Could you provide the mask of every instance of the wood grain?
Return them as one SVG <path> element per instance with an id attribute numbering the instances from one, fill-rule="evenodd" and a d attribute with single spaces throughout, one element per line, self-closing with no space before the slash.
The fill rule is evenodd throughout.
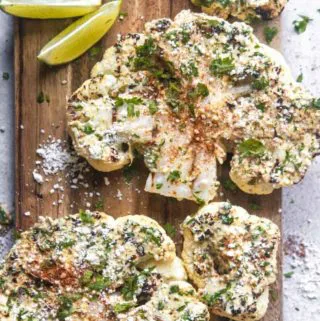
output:
<path id="1" fill-rule="evenodd" d="M 16 20 L 15 39 L 15 80 L 16 126 L 16 227 L 25 229 L 31 226 L 37 221 L 39 216 L 59 217 L 86 207 L 87 202 L 91 204 L 92 209 L 98 201 L 103 201 L 104 209 L 107 213 L 118 216 L 134 213 L 144 214 L 154 218 L 163 224 L 169 222 L 178 228 L 185 216 L 194 213 L 198 205 L 188 201 L 179 201 L 143 192 L 147 172 L 142 163 L 138 163 L 138 172 L 129 184 L 123 179 L 123 170 L 106 174 L 91 170 L 86 176 L 89 187 L 76 190 L 70 188 L 70 184 L 63 182 L 65 192 L 50 193 L 53 184 L 68 173 L 62 173 L 56 176 L 48 177 L 50 181 L 40 185 L 35 182 L 32 175 L 37 160 L 36 149 L 50 136 L 64 140 L 68 140 L 66 129 L 65 111 L 66 99 L 82 82 L 88 78 L 89 72 L 96 61 L 101 58 L 102 53 L 93 60 L 87 53 L 72 63 L 61 67 L 51 68 L 38 62 L 36 58 L 38 52 L 48 41 L 68 24 L 71 20 L 39 21 L 25 20 Z M 122 11 L 129 13 L 123 22 L 118 22 L 99 44 L 105 49 L 114 43 L 118 33 L 141 31 L 145 22 L 151 19 L 170 16 L 174 17 L 180 10 L 192 7 L 187 0 L 131 0 L 124 3 Z M 238 191 L 232 192 L 221 188 L 220 199 L 228 199 L 235 204 L 242 206 L 252 212 L 269 218 L 281 227 L 281 218 L 278 211 L 281 205 L 281 192 L 277 191 L 268 196 L 251 196 Z M 273 287 L 273 293 L 268 312 L 263 321 L 282 321 L 282 282 L 281 253 L 280 249 L 279 260 L 279 275 L 277 283 Z M 42 92 L 50 97 L 50 102 L 37 103 L 37 95 Z M 228 174 L 228 168 L 226 164 L 219 171 L 224 180 Z M 179 232 L 175 238 L 179 251 L 182 242 Z M 108 177 L 111 183 L 108 187 L 104 182 L 104 177 Z M 119 189 L 123 195 L 122 201 L 116 197 Z M 257 204 L 256 210 L 252 211 L 252 204 Z M 57 204 L 63 195 L 63 203 Z M 30 216 L 26 216 L 25 212 L 30 212 Z M 90 192 L 94 193 L 92 198 Z"/>

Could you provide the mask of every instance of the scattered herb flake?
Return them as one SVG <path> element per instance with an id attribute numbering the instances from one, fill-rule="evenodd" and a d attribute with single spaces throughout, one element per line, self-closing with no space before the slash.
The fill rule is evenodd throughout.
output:
<path id="1" fill-rule="evenodd" d="M 299 15 L 300 18 L 299 18 L 293 22 L 294 28 L 294 29 L 298 35 L 305 32 L 308 24 L 313 20 L 307 16 L 303 15 Z"/>
<path id="2" fill-rule="evenodd" d="M 127 302 L 125 303 L 120 303 L 115 305 L 114 308 L 114 312 L 117 314 L 123 313 L 128 311 L 129 310 L 136 305 L 132 302 Z"/>
<path id="3" fill-rule="evenodd" d="M 294 272 L 292 271 L 290 272 L 284 273 L 284 277 L 287 278 L 291 278 L 293 276 Z"/>
<path id="4" fill-rule="evenodd" d="M 296 80 L 299 84 L 300 83 L 303 81 L 303 75 L 304 74 L 300 73 Z"/>
<path id="5" fill-rule="evenodd" d="M 91 214 L 82 210 L 80 210 L 79 216 L 81 221 L 86 224 L 92 224 L 94 223 L 94 219 Z"/>
<path id="6" fill-rule="evenodd" d="M 172 224 L 168 223 L 167 222 L 164 226 L 164 228 L 166 232 L 171 238 L 175 237 L 176 233 L 176 229 Z"/>
<path id="7" fill-rule="evenodd" d="M 240 144 L 238 149 L 240 153 L 241 156 L 244 157 L 250 156 L 259 157 L 263 155 L 265 153 L 266 149 L 263 143 L 255 139 L 251 138 L 244 141 Z"/>
<path id="8" fill-rule="evenodd" d="M 317 108 L 315 109 L 320 109 L 320 98 L 315 99 L 317 98 L 315 98 L 312 102 L 312 107 Z"/>
<path id="9" fill-rule="evenodd" d="M 171 182 L 175 182 L 179 180 L 181 177 L 181 172 L 177 170 L 173 170 L 175 171 L 170 172 L 169 177 L 168 175 L 167 181 Z"/>
<path id="10" fill-rule="evenodd" d="M 83 132 L 88 135 L 93 133 L 94 131 L 93 127 L 89 124 L 87 123 L 84 127 Z"/>
<path id="11" fill-rule="evenodd" d="M 9 80 L 10 76 L 8 72 L 3 72 L 2 78 L 4 79 L 2 80 Z"/>
<path id="12" fill-rule="evenodd" d="M 42 90 L 37 96 L 37 99 L 36 100 L 38 104 L 40 104 L 44 103 L 45 99 L 45 96 Z"/>
<path id="13" fill-rule="evenodd" d="M 278 29 L 276 27 L 272 27 L 266 26 L 264 29 L 264 36 L 267 43 L 270 44 L 274 38 L 277 34 L 278 33 Z"/>
<path id="14" fill-rule="evenodd" d="M 220 58 L 214 59 L 211 63 L 210 67 L 210 71 L 216 76 L 219 76 L 228 75 L 234 68 L 235 67 L 234 62 L 232 57 L 226 57 L 224 58 Z"/>

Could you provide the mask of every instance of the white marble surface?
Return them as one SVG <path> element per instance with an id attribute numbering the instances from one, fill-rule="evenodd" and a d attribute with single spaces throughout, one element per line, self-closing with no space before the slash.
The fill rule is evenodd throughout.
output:
<path id="1" fill-rule="evenodd" d="M 291 235 L 299 236 L 307 247 L 307 258 L 294 260 L 289 256 L 285 256 L 284 268 L 285 272 L 294 272 L 291 279 L 284 279 L 284 321 L 320 321 L 320 230 L 320 157 L 318 157 L 302 182 L 294 187 L 288 188 L 283 191 L 283 207 L 282 211 L 284 227 L 284 235 L 282 239 L 286 240 Z M 320 8 L 320 0 L 291 0 L 282 14 L 282 29 L 280 35 L 282 39 L 282 51 L 292 70 L 293 74 L 297 76 L 302 72 L 304 76 L 303 84 L 316 95 L 320 98 L 320 12 L 316 11 Z M 0 203 L 7 204 L 9 208 L 13 209 L 14 189 L 14 140 L 13 131 L 14 126 L 12 48 L 13 32 L 12 19 L 1 12 L 0 14 L 0 99 Z M 306 15 L 313 19 L 304 34 L 298 35 L 293 31 L 293 22 L 299 14 Z M 11 78 L 7 81 L 2 79 L 2 72 L 9 72 Z"/>

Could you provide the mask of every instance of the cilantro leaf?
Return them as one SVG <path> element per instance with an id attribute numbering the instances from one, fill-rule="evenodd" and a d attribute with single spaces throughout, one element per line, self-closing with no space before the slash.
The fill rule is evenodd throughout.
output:
<path id="1" fill-rule="evenodd" d="M 169 176 L 167 177 L 167 181 L 172 182 L 178 181 L 179 180 L 181 176 L 181 172 L 177 170 L 173 170 L 175 171 L 170 172 Z"/>
<path id="2" fill-rule="evenodd" d="M 218 76 L 228 75 L 234 68 L 235 67 L 233 58 L 231 57 L 226 57 L 224 58 L 219 58 L 212 60 L 211 64 L 210 65 L 210 70 L 213 75 Z"/>
<path id="3" fill-rule="evenodd" d="M 244 141 L 239 145 L 238 149 L 240 153 L 240 155 L 244 157 L 249 156 L 253 156 L 257 157 L 261 156 L 265 153 L 266 149 L 263 143 L 255 139 L 251 138 Z"/>
<path id="4" fill-rule="evenodd" d="M 264 29 L 264 36 L 267 43 L 270 44 L 274 38 L 277 34 L 278 33 L 278 29 L 276 27 L 272 27 L 266 26 Z"/>
<path id="5" fill-rule="evenodd" d="M 308 24 L 313 20 L 307 16 L 303 15 L 299 15 L 300 18 L 296 20 L 293 22 L 294 28 L 297 34 L 300 34 L 305 32 Z"/>

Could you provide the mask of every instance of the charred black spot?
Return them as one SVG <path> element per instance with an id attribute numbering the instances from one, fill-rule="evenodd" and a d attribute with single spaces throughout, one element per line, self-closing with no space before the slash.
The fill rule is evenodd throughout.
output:
<path id="1" fill-rule="evenodd" d="M 255 11 L 259 17 L 260 16 L 263 20 L 270 20 L 272 17 L 272 11 L 270 9 L 266 9 L 259 7 L 255 9 Z"/>

